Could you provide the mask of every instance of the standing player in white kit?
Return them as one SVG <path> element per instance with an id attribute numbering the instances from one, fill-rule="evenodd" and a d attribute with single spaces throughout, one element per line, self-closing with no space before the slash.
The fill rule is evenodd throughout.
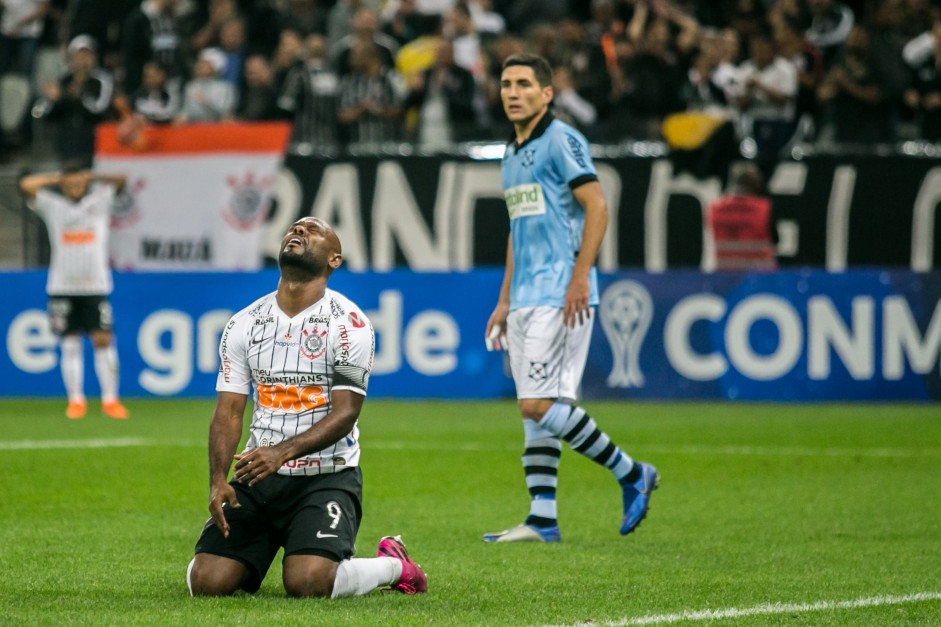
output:
<path id="1" fill-rule="evenodd" d="M 111 418 L 126 419 L 130 415 L 118 398 L 118 357 L 112 334 L 113 316 L 108 298 L 113 288 L 108 249 L 111 211 L 116 195 L 123 190 L 126 180 L 125 176 L 96 174 L 78 165 L 66 164 L 62 172 L 27 175 L 20 180 L 20 188 L 30 206 L 44 219 L 49 235 L 51 255 L 47 287 L 49 315 L 52 331 L 60 337 L 60 366 L 68 397 L 66 416 L 71 419 L 83 419 L 87 410 L 84 382 L 83 335 L 89 335 L 94 349 L 94 365 L 101 391 L 102 411 Z"/>

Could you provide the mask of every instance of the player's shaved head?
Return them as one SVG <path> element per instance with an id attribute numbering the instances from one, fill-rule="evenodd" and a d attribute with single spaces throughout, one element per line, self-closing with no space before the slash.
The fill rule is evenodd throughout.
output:
<path id="1" fill-rule="evenodd" d="M 312 218 L 319 222 L 324 231 L 324 235 L 325 239 L 330 246 L 332 251 L 338 254 L 342 254 L 342 247 L 338 236 L 333 228 L 326 222 L 318 218 Z"/>
<path id="2" fill-rule="evenodd" d="M 282 241 L 282 247 L 279 257 L 279 265 L 283 272 L 294 273 L 298 272 L 309 277 L 320 276 L 328 276 L 340 263 L 342 248 L 339 238 L 333 228 L 324 220 L 314 217 L 305 217 L 296 221 L 290 228 Z"/>

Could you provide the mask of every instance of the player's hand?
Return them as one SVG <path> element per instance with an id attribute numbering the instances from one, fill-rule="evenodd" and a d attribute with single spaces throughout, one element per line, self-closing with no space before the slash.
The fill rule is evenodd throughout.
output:
<path id="1" fill-rule="evenodd" d="M 563 312 L 563 319 L 566 326 L 573 328 L 578 324 L 579 326 L 585 323 L 590 317 L 589 294 L 590 296 L 590 283 L 588 277 L 577 277 L 573 275 L 566 294 Z"/>
<path id="2" fill-rule="evenodd" d="M 242 484 L 250 487 L 259 481 L 275 473 L 280 468 L 284 461 L 275 447 L 258 447 L 240 455 L 235 455 L 236 463 L 234 469 L 234 479 Z"/>
<path id="3" fill-rule="evenodd" d="M 493 351 L 508 350 L 508 344 L 506 334 L 506 321 L 509 311 L 509 305 L 505 303 L 499 303 L 489 318 L 485 331 L 485 343 L 488 351 Z"/>
<path id="4" fill-rule="evenodd" d="M 213 485 L 210 492 L 209 509 L 212 518 L 216 526 L 226 539 L 231 531 L 225 518 L 223 506 L 227 504 L 230 508 L 240 508 L 235 491 L 227 482 L 221 482 L 217 485 Z"/>

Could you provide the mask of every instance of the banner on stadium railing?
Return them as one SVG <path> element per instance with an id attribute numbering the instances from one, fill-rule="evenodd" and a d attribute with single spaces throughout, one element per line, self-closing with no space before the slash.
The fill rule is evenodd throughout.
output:
<path id="1" fill-rule="evenodd" d="M 400 266 L 423 271 L 460 271 L 503 263 L 508 225 L 497 156 L 500 150 L 480 150 L 477 159 L 466 156 L 348 156 L 336 159 L 295 155 L 281 156 L 290 129 L 286 124 L 226 124 L 149 128 L 137 149 L 119 143 L 114 125 L 101 126 L 96 160 L 99 169 L 129 174 L 129 193 L 117 210 L 112 238 L 116 267 L 153 270 L 256 269 L 263 258 L 276 259 L 279 241 L 292 221 L 307 215 L 322 217 L 335 227 L 343 243 L 347 267 L 356 270 L 386 270 Z M 852 156 L 816 155 L 780 164 L 769 182 L 774 222 L 780 237 L 777 254 L 782 267 L 819 267 L 834 271 L 857 267 L 897 267 L 923 271 L 941 267 L 941 220 L 936 219 L 941 198 L 941 169 L 936 160 L 902 156 Z M 599 268 L 609 271 L 631 266 L 651 271 L 706 268 L 705 208 L 723 192 L 718 179 L 700 180 L 678 170 L 666 158 L 598 156 L 594 161 L 610 210 L 610 224 L 599 255 Z"/>
<path id="2" fill-rule="evenodd" d="M 589 360 L 583 381 L 583 396 L 595 399 L 720 399 L 790 401 L 839 400 L 941 400 L 941 273 L 865 272 L 805 272 L 707 275 L 695 272 L 605 274 L 601 278 L 602 300 L 596 315 Z M 369 395 L 390 398 L 512 398 L 514 389 L 501 354 L 486 352 L 482 334 L 499 290 L 502 271 L 484 270 L 465 273 L 420 273 L 398 270 L 387 273 L 336 272 L 330 285 L 358 303 L 370 318 L 378 337 Z M 124 396 L 214 396 L 220 335 L 230 315 L 276 287 L 278 272 L 270 270 L 257 273 L 116 274 L 113 298 Z M 0 396 L 63 396 L 56 343 L 45 314 L 44 272 L 0 274 L 5 293 L 18 296 L 0 300 L 0 325 L 6 349 L 0 356 Z M 86 387 L 92 395 L 96 389 L 90 347 L 86 347 Z"/>
<path id="3" fill-rule="evenodd" d="M 278 185 L 276 208 L 263 242 L 268 257 L 276 257 L 278 244 L 288 225 L 302 215 L 322 216 L 339 231 L 348 267 L 359 270 L 407 267 L 416 270 L 449 271 L 504 264 L 508 224 L 497 155 L 479 150 L 481 158 L 439 156 L 322 158 L 296 155 L 287 156 Z M 936 219 L 941 203 L 941 166 L 936 159 L 895 156 L 816 155 L 780 164 L 769 182 L 774 222 L 780 236 L 778 259 L 784 268 L 818 267 L 834 271 L 865 267 L 897 267 L 926 272 L 941 265 L 941 219 Z M 705 269 L 707 243 L 703 224 L 707 206 L 723 192 L 718 179 L 699 180 L 675 168 L 668 158 L 597 156 L 594 161 L 610 210 L 609 227 L 599 255 L 599 267 L 607 272 L 627 267 L 656 271 L 671 269 Z"/>
<path id="4" fill-rule="evenodd" d="M 158 270 L 255 270 L 262 266 L 261 241 L 278 170 L 290 130 L 285 123 L 245 124 L 226 123 L 152 127 L 143 130 L 144 135 L 131 147 L 119 141 L 116 125 L 101 125 L 98 129 L 96 149 L 96 169 L 128 176 L 127 193 L 119 197 L 112 221 L 111 254 L 115 267 L 125 269 Z"/>

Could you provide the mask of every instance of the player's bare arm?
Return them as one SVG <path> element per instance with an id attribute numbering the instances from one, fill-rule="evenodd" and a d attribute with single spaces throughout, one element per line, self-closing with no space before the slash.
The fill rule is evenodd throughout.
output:
<path id="1" fill-rule="evenodd" d="M 512 238 L 508 236 L 505 269 L 497 304 L 488 320 L 485 332 L 485 339 L 488 350 L 500 350 L 506 348 L 506 320 L 509 313 L 510 303 L 510 294 L 513 270 L 513 255 Z"/>
<path id="2" fill-rule="evenodd" d="M 240 506 L 236 498 L 235 492 L 227 480 L 229 469 L 242 433 L 244 409 L 247 403 L 247 395 L 230 392 L 219 392 L 210 428 L 209 444 L 210 486 L 209 511 L 217 528 L 228 538 L 229 528 L 224 515 L 223 505 L 227 503 L 231 507 L 236 508 Z"/>
<path id="3" fill-rule="evenodd" d="M 287 461 L 328 448 L 349 434 L 353 429 L 362 407 L 365 396 L 350 390 L 334 390 L 331 395 L 331 412 L 307 430 L 272 447 L 260 447 L 252 449 L 237 458 L 234 475 L 237 481 L 250 486 L 275 473 Z"/>
<path id="4" fill-rule="evenodd" d="M 581 185 L 572 191 L 576 200 L 585 209 L 585 220 L 583 229 L 581 247 L 575 263 L 566 295 L 563 314 L 566 326 L 574 327 L 576 322 L 581 325 L 590 314 L 589 298 L 590 292 L 590 271 L 595 263 L 608 223 L 608 208 L 600 185 L 596 180 Z"/>
<path id="5" fill-rule="evenodd" d="M 56 172 L 54 173 L 39 173 L 25 176 L 21 179 L 19 185 L 21 191 L 27 200 L 33 201 L 38 193 L 42 188 L 57 186 L 61 183 L 62 177 L 61 173 Z"/>

